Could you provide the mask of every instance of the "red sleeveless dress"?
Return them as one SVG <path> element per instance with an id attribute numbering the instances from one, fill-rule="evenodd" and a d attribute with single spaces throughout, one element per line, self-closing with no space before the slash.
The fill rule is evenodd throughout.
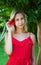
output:
<path id="1" fill-rule="evenodd" d="M 12 48 L 13 46 L 12 50 L 12 54 L 10 55 L 9 56 L 8 63 L 7 61 L 6 65 L 32 65 L 32 59 L 33 61 L 32 54 L 32 49 L 33 43 L 30 37 L 26 38 L 25 40 L 21 41 L 18 40 L 13 37 L 12 38 Z"/>

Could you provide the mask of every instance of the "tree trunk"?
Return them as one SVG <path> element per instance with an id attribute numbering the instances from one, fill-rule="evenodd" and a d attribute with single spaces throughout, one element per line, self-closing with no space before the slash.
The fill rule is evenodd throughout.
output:
<path id="1" fill-rule="evenodd" d="M 41 22 L 37 24 L 37 37 L 39 45 L 39 51 L 37 61 L 37 65 L 41 65 Z"/>

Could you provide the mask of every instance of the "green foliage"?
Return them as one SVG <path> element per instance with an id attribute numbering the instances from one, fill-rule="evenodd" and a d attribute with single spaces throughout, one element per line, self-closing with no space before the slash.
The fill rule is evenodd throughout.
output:
<path id="1" fill-rule="evenodd" d="M 31 9 L 28 13 L 28 22 L 31 22 L 36 23 L 37 21 L 37 17 L 36 13 L 32 10 Z"/>
<path id="2" fill-rule="evenodd" d="M 34 26 L 36 28 L 37 22 L 41 22 L 41 0 L 0 0 L 0 32 L 2 32 L 3 28 L 8 20 L 9 20 L 11 12 L 13 11 L 11 10 L 19 9 L 23 11 L 24 13 L 25 11 L 25 15 L 26 14 L 28 18 L 27 19 L 27 23 L 29 28 L 29 32 L 30 31 L 36 34 L 36 29 L 34 29 Z M 30 26 L 32 27 L 33 26 L 33 29 L 30 30 Z M 34 24 L 32 24 L 32 23 L 33 23 Z M 31 24 L 30 24 L 30 23 L 31 23 Z"/>
<path id="3" fill-rule="evenodd" d="M 3 39 L 2 42 L 0 44 L 0 65 L 6 65 L 6 63 L 8 59 L 8 57 L 4 50 L 4 43 L 5 43 Z"/>
<path id="4" fill-rule="evenodd" d="M 38 7 L 38 17 L 37 17 L 39 22 L 41 22 L 41 3 Z"/>
<path id="5" fill-rule="evenodd" d="M 40 14 L 41 12 L 39 11 L 41 11 L 40 7 L 41 9 L 40 2 L 41 4 L 41 0 L 32 0 L 34 1 L 30 0 L 0 0 L 0 16 L 4 18 L 2 19 L 8 20 L 11 12 L 13 9 L 20 9 L 26 13 L 26 14 L 30 16 L 28 17 L 30 22 L 30 19 L 32 22 L 32 19 L 34 23 L 36 21 L 37 23 L 37 15 L 40 16 L 37 14 Z M 35 14 L 35 12 L 37 9 L 37 13 L 38 11 L 39 13 Z M 35 21 L 34 22 L 34 20 L 35 20 Z"/>

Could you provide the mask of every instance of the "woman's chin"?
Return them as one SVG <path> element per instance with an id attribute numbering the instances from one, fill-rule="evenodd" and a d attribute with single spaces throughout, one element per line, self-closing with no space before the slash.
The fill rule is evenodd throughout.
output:
<path id="1" fill-rule="evenodd" d="M 19 28 L 23 28 L 24 26 L 25 25 L 20 25 Z"/>

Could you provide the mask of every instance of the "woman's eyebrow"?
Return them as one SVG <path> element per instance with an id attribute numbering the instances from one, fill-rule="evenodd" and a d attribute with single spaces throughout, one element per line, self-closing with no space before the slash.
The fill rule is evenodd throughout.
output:
<path id="1" fill-rule="evenodd" d="M 20 20 L 18 18 L 15 20 Z"/>

